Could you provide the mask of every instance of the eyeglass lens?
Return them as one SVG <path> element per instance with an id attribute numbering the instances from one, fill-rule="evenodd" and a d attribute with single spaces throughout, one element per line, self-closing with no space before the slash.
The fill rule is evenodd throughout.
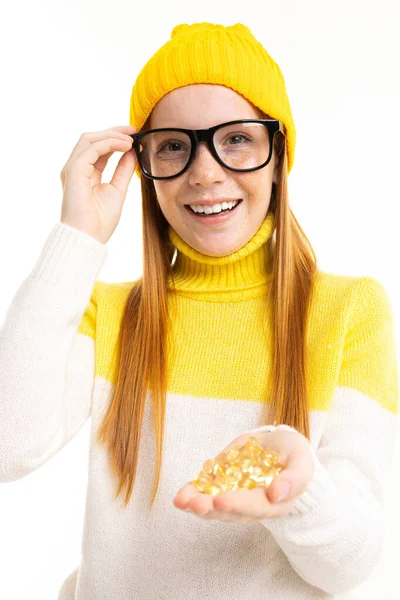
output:
<path id="1" fill-rule="evenodd" d="M 270 153 L 270 142 L 267 128 L 262 123 L 238 123 L 219 128 L 214 135 L 214 143 L 217 154 L 225 165 L 232 168 L 245 170 L 258 167 L 265 163 Z M 139 149 L 142 162 L 144 167 L 149 174 L 158 177 L 168 177 L 177 174 L 185 168 L 189 159 L 191 151 L 191 139 L 186 133 L 178 131 L 161 131 L 148 133 L 141 138 Z"/>

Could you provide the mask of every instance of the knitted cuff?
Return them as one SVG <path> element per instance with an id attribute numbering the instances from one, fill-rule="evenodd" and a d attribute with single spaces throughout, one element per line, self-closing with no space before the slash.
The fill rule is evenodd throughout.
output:
<path id="1" fill-rule="evenodd" d="M 271 425 L 265 425 L 255 429 L 253 429 L 249 431 L 243 432 L 245 433 L 258 432 L 269 432 L 277 430 L 293 431 L 296 432 L 298 431 L 294 428 L 284 424 L 281 424 L 277 426 Z"/>

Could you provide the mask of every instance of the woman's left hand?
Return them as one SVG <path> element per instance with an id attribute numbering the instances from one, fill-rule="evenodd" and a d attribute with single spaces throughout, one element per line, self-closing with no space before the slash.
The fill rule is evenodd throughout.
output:
<path id="1" fill-rule="evenodd" d="M 192 482 L 185 484 L 178 492 L 173 501 L 174 506 L 182 510 L 190 512 L 204 519 L 215 519 L 227 522 L 239 522 L 256 523 L 263 519 L 287 516 L 299 498 L 306 489 L 313 476 L 315 467 L 308 439 L 300 433 L 296 431 L 275 430 L 270 432 L 255 432 L 243 434 L 226 447 L 223 452 L 236 445 L 243 445 L 250 436 L 254 436 L 264 448 L 272 449 L 278 454 L 280 459 L 287 467 L 273 480 L 268 488 L 257 487 L 250 490 L 241 490 L 226 492 L 213 496 L 199 491 Z M 286 484 L 290 486 L 286 498 L 280 500 L 280 496 L 285 492 Z"/>

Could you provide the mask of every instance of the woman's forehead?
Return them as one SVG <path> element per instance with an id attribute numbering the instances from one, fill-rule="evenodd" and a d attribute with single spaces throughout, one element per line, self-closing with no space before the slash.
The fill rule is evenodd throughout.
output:
<path id="1" fill-rule="evenodd" d="M 153 109 L 151 117 L 151 127 L 153 128 L 165 126 L 195 128 L 209 127 L 216 123 L 243 118 L 259 118 L 260 111 L 250 102 L 240 94 L 229 87 L 213 84 L 191 84 L 173 90 L 160 99 Z"/>

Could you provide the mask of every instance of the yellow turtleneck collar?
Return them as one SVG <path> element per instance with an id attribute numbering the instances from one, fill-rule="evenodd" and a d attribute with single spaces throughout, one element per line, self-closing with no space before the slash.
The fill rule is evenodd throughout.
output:
<path id="1" fill-rule="evenodd" d="M 168 288 L 180 294 L 197 300 L 220 301 L 237 301 L 264 295 L 269 287 L 269 282 L 272 272 L 272 258 L 269 254 L 267 242 L 272 236 L 274 229 L 275 214 L 269 213 L 256 233 L 242 248 L 226 256 L 216 257 L 205 255 L 194 249 L 181 238 L 170 225 L 168 229 L 169 239 L 178 250 L 173 269 L 173 281 L 169 279 Z"/>

